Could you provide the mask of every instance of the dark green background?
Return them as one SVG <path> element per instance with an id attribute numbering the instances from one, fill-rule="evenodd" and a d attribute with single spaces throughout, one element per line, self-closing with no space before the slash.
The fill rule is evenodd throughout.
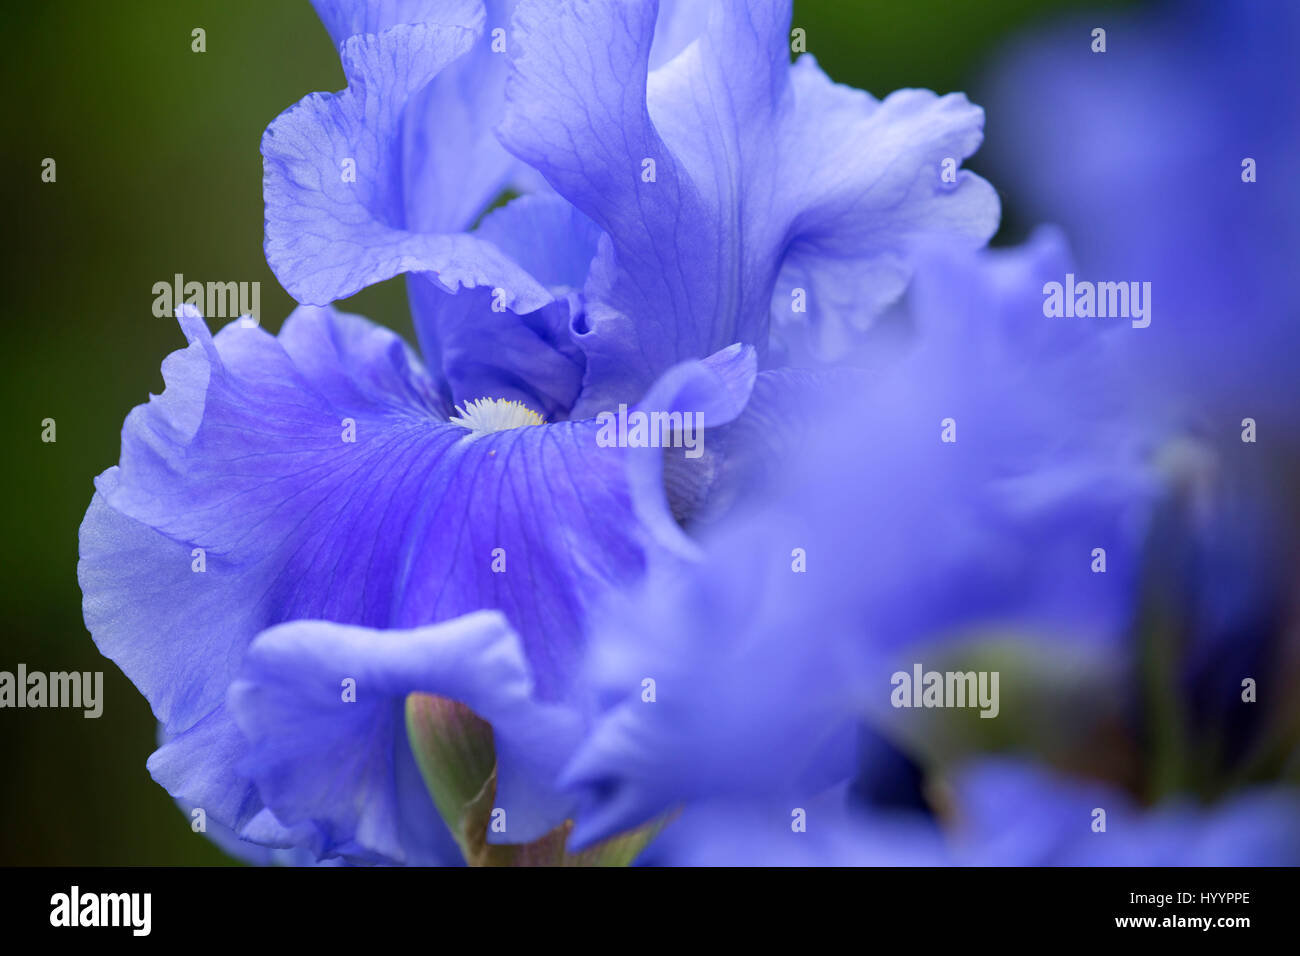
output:
<path id="1" fill-rule="evenodd" d="M 0 596 L 5 633 L 0 670 L 104 670 L 104 716 L 90 721 L 74 710 L 0 710 L 0 864 L 201 864 L 227 862 L 149 778 L 144 762 L 154 746 L 154 722 L 145 701 L 112 663 L 100 657 L 83 625 L 76 577 L 77 529 L 92 492 L 92 477 L 117 461 L 121 423 L 130 409 L 162 389 L 160 362 L 184 342 L 173 320 L 154 318 L 152 285 L 179 272 L 200 280 L 260 281 L 264 325 L 275 331 L 292 306 L 263 260 L 260 137 L 271 118 L 310 91 L 339 89 L 343 81 L 336 55 L 307 0 L 53 0 L 6 9 L 5 99 L 5 319 L 0 325 L 0 407 L 5 429 L 0 509 L 3 542 Z M 979 103 L 978 75 L 1006 34 L 1079 3 L 1063 0 L 796 0 L 795 25 L 806 28 L 809 48 L 833 78 L 881 95 L 903 85 L 969 91 Z M 349 307 L 410 335 L 403 288 L 397 280 L 355 296 Z M 1020 238 L 1012 188 L 995 180 L 1008 207 L 1006 236 Z M 191 29 L 206 29 L 206 53 L 191 53 Z M 57 421 L 57 443 L 41 443 L 41 420 Z M 57 183 L 40 182 L 43 158 L 57 161 Z M 988 136 L 997 136 L 996 116 L 988 120 Z"/>

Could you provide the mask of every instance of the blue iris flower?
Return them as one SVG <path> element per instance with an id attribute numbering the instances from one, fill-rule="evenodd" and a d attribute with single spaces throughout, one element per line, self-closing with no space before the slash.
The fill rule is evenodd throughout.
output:
<path id="1" fill-rule="evenodd" d="M 316 7 L 339 48 L 348 88 L 309 96 L 273 122 L 264 137 L 267 260 L 287 290 L 302 303 L 276 336 L 235 322 L 213 335 L 192 306 L 177 311 L 188 346 L 164 360 L 165 391 L 127 417 L 119 464 L 102 474 L 81 530 L 79 575 L 90 633 L 149 699 L 165 739 L 148 766 L 164 788 L 246 842 L 361 863 L 451 863 L 461 859 L 422 782 L 401 721 L 406 695 L 422 691 L 460 701 L 493 725 L 506 842 L 532 841 L 572 814 L 581 795 L 556 784 L 584 731 L 589 695 L 582 662 L 593 608 L 655 568 L 694 553 L 679 526 L 727 461 L 710 453 L 690 475 L 669 475 L 658 457 L 600 445 L 596 415 L 617 408 L 699 413 L 713 434 L 748 408 L 750 428 L 778 412 L 798 377 L 773 366 L 772 317 L 823 354 L 897 300 L 911 275 L 910 244 L 938 236 L 977 247 L 997 226 L 997 196 L 978 176 L 940 177 L 941 163 L 966 158 L 981 142 L 982 112 L 960 96 L 905 90 L 882 101 L 832 84 L 808 55 L 789 63 L 789 2 L 620 3 L 319 2 Z M 388 331 L 329 303 L 396 274 L 407 274 L 423 359 Z M 737 428 L 726 444 L 735 462 L 767 448 Z M 521 195 L 484 215 L 503 190 Z"/>

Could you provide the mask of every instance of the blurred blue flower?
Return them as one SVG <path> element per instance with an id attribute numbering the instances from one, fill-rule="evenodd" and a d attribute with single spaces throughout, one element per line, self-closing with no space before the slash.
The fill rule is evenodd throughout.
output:
<path id="1" fill-rule="evenodd" d="M 1051 24 L 996 56 L 989 100 L 999 122 L 986 152 L 998 175 L 1033 219 L 1063 225 L 1078 256 L 1080 279 L 1151 282 L 1155 313 L 1150 327 L 1123 339 L 1115 359 L 1128 369 L 1126 388 L 1137 394 L 1149 414 L 1177 424 L 1202 421 L 1213 435 L 1233 434 L 1248 415 L 1274 434 L 1297 427 L 1300 386 L 1293 359 L 1300 344 L 1300 300 L 1293 272 L 1300 255 L 1300 186 L 1290 172 L 1300 141 L 1294 110 L 1300 91 L 1300 6 L 1289 0 L 1228 4 L 1207 0 L 1170 0 L 1150 9 L 1097 12 Z M 1092 53 L 1092 29 L 1107 31 L 1106 52 Z"/>
<path id="2" fill-rule="evenodd" d="M 1162 670 L 1163 700 L 1132 704 L 1143 747 L 1180 747 L 1157 790 L 1175 786 L 1211 795 L 1224 785 L 1228 772 L 1245 773 L 1272 749 L 1286 746 L 1288 702 L 1277 691 L 1296 671 L 1294 579 L 1300 571 L 1294 491 L 1300 435 L 1300 376 L 1296 375 L 1300 306 L 1293 275 L 1300 252 L 1300 187 L 1287 171 L 1300 144 L 1300 125 L 1286 121 L 1300 95 L 1300 6 L 1283 0 L 1234 5 L 1202 0 L 1172 0 L 1149 9 L 1069 19 L 1027 36 L 997 60 L 992 96 L 1000 121 L 988 152 L 1031 214 L 1065 225 L 1087 277 L 1152 282 L 1155 315 L 1149 328 L 1114 337 L 1110 363 L 1120 374 L 1111 385 L 1131 397 L 1130 421 L 1145 423 L 1162 492 L 1152 513 L 1141 610 L 1148 669 Z M 1246 679 L 1273 688 L 1250 704 L 1241 698 Z M 1090 36 L 1096 26 L 1107 31 L 1107 51 L 1092 53 Z"/>
<path id="3" fill-rule="evenodd" d="M 987 759 L 963 769 L 954 782 L 953 858 L 960 862 L 986 866 L 1295 866 L 1300 860 L 1300 789 L 1279 787 L 1259 788 L 1237 794 L 1220 804 L 1207 808 L 1182 799 L 1146 812 L 1122 791 L 1096 782 L 1062 777 L 1039 767 L 1008 759 Z"/>

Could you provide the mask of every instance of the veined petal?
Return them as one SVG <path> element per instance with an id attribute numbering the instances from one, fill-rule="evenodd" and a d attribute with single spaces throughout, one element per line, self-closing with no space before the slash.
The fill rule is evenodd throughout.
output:
<path id="1" fill-rule="evenodd" d="M 212 710 L 233 674 L 229 664 L 230 638 L 211 622 L 217 620 L 231 633 L 249 633 L 256 625 L 252 604 L 229 604 L 230 586 L 237 592 L 241 583 L 241 570 L 215 555 L 202 559 L 211 572 L 196 573 L 192 548 L 114 510 L 105 500 L 117 489 L 120 471 L 114 466 L 97 478 L 97 490 L 80 527 L 78 577 L 82 591 L 84 620 L 101 653 L 115 661 L 145 695 L 158 719 L 178 731 L 186 729 Z M 213 588 L 213 579 L 226 582 L 226 587 Z"/>
<path id="2" fill-rule="evenodd" d="M 267 260 L 286 289 L 299 301 L 323 305 L 402 272 L 425 272 L 451 292 L 463 286 L 502 288 L 510 305 L 529 312 L 550 301 L 543 288 L 491 244 L 472 236 L 424 231 L 436 217 L 430 212 L 415 218 L 409 210 L 403 150 L 419 152 L 419 147 L 404 143 L 406 111 L 437 74 L 472 48 L 481 22 L 472 27 L 421 23 L 396 25 L 379 34 L 359 34 L 344 41 L 340 49 L 348 88 L 337 94 L 311 94 L 272 122 L 263 138 Z M 420 122 L 436 122 L 436 117 L 422 116 Z"/>

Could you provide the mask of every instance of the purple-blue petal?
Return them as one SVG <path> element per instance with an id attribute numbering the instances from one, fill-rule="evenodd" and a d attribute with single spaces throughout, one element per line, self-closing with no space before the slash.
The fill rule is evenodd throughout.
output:
<path id="1" fill-rule="evenodd" d="M 498 613 L 482 612 L 424 628 L 381 631 L 317 621 L 296 621 L 264 631 L 248 650 L 242 677 L 230 686 L 230 705 L 250 744 L 241 768 L 252 777 L 278 819 L 292 825 L 312 824 L 322 836 L 323 852 L 374 862 L 426 864 L 453 862 L 460 856 L 423 785 L 407 740 L 404 721 L 405 698 L 412 692 L 431 693 L 463 702 L 493 726 L 498 758 L 497 807 L 505 810 L 508 842 L 529 842 L 563 821 L 573 799 L 545 786 L 573 745 L 577 717 L 560 707 L 537 702 L 529 666 L 519 639 Z M 342 688 L 351 679 L 354 699 Z"/>
<path id="2" fill-rule="evenodd" d="M 478 38 L 474 28 L 423 23 L 396 25 L 379 34 L 361 34 L 345 40 L 340 49 L 348 88 L 337 94 L 313 93 L 272 122 L 263 138 L 267 261 L 288 292 L 301 302 L 323 305 L 347 296 L 371 284 L 404 272 L 424 273 L 451 292 L 463 286 L 503 288 L 510 305 L 529 312 L 549 301 L 544 289 L 489 242 L 457 232 L 429 232 L 428 211 L 419 222 L 410 212 L 404 150 L 420 151 L 406 142 L 407 111 L 441 71 L 469 51 Z M 424 195 L 424 207 L 463 199 L 461 192 L 442 196 Z M 450 212 L 444 219 L 454 231 L 467 225 Z"/>
<path id="3" fill-rule="evenodd" d="M 941 181 L 941 159 L 967 157 L 980 142 L 982 114 L 963 99 L 905 90 L 884 103 L 830 85 L 811 62 L 789 67 L 789 3 L 728 0 L 710 6 L 707 28 L 695 33 L 677 56 L 650 72 L 656 5 L 649 1 L 551 4 L 524 0 L 515 15 L 515 52 L 501 140 L 601 228 L 604 234 L 586 286 L 587 306 L 579 342 L 587 356 L 586 379 L 575 413 L 581 416 L 638 399 L 660 373 L 680 360 L 702 357 L 736 341 L 766 352 L 774 293 L 784 264 L 803 275 L 829 276 L 811 291 L 816 322 L 864 324 L 901 292 L 907 276 L 906 248 L 920 236 L 945 235 L 980 245 L 997 226 L 998 201 L 985 182 L 964 172 L 951 185 Z M 854 292 L 832 296 L 835 283 L 853 285 Z M 845 135 L 831 142 L 828 129 Z"/>

